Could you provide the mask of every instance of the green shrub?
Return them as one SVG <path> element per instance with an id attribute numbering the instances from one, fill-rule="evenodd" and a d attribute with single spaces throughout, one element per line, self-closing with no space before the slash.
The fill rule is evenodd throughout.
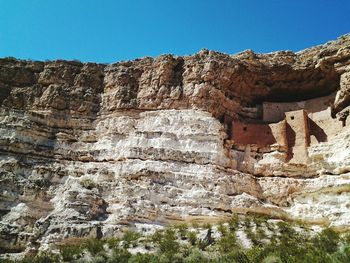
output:
<path id="1" fill-rule="evenodd" d="M 249 216 L 246 216 L 244 220 L 244 227 L 246 228 L 250 228 L 251 226 L 251 220 Z"/>
<path id="2" fill-rule="evenodd" d="M 333 254 L 332 255 L 332 263 L 346 263 L 350 262 L 350 245 L 349 245 L 342 247 L 340 250 Z"/>
<path id="3" fill-rule="evenodd" d="M 204 263 L 209 262 L 209 259 L 205 256 L 203 254 L 199 249 L 195 248 L 191 250 L 188 256 L 184 259 L 184 263 L 197 263 L 199 262 Z"/>
<path id="4" fill-rule="evenodd" d="M 303 254 L 301 254 L 298 256 L 294 256 L 299 262 L 306 263 L 310 262 L 315 263 L 330 263 L 331 261 L 330 255 L 329 255 L 325 252 L 321 250 L 317 249 L 313 247 L 309 247 L 309 248 L 305 250 Z"/>
<path id="5" fill-rule="evenodd" d="M 201 227 L 199 225 L 198 223 L 194 221 L 193 223 L 192 221 L 192 227 L 196 229 Z"/>
<path id="6" fill-rule="evenodd" d="M 31 257 L 23 259 L 21 262 L 26 263 L 52 263 L 59 262 L 59 255 L 48 252 L 42 252 L 44 253 L 40 253 L 34 257 Z"/>
<path id="7" fill-rule="evenodd" d="M 273 235 L 275 235 L 276 231 L 275 225 L 273 223 L 267 222 L 266 221 L 265 225 L 268 230 L 272 232 Z"/>
<path id="8" fill-rule="evenodd" d="M 112 253 L 107 260 L 107 263 L 117 263 L 115 262 L 122 263 L 128 263 L 128 262 L 131 257 L 131 253 L 129 253 L 126 249 L 122 249 L 116 248 L 112 250 Z"/>
<path id="9" fill-rule="evenodd" d="M 263 240 L 267 238 L 267 236 L 264 230 L 265 229 L 259 228 L 257 228 L 255 234 L 255 238 L 260 241 L 260 245 L 263 241 Z"/>
<path id="10" fill-rule="evenodd" d="M 332 253 L 336 252 L 337 248 L 338 248 L 338 244 L 340 240 L 339 234 L 334 231 L 334 230 L 330 228 L 326 228 L 319 234 L 317 236 L 314 240 L 314 242 L 315 246 L 324 251 L 328 253 Z"/>
<path id="11" fill-rule="evenodd" d="M 228 233 L 228 229 L 227 228 L 223 223 L 219 223 L 218 227 L 217 228 L 217 229 L 222 236 L 226 235 Z"/>
<path id="12" fill-rule="evenodd" d="M 164 232 L 161 239 L 158 243 L 158 246 L 161 253 L 166 253 L 172 255 L 176 253 L 180 247 L 178 242 L 176 240 L 176 235 L 174 230 L 169 228 Z"/>
<path id="13" fill-rule="evenodd" d="M 154 263 L 158 262 L 158 259 L 156 255 L 152 254 L 144 254 L 138 253 L 135 255 L 131 256 L 131 257 L 128 261 L 128 263 L 150 263 L 154 262 Z"/>
<path id="14" fill-rule="evenodd" d="M 197 235 L 197 233 L 193 231 L 188 231 L 187 233 L 187 237 L 189 242 L 192 246 L 196 245 L 198 240 Z"/>
<path id="15" fill-rule="evenodd" d="M 88 251 L 93 255 L 95 255 L 100 252 L 104 250 L 103 246 L 105 241 L 93 238 L 91 238 L 87 240 L 82 244 L 82 248 L 87 250 Z"/>
<path id="16" fill-rule="evenodd" d="M 216 260 L 213 262 L 224 263 L 248 263 L 253 262 L 255 263 L 255 261 L 250 261 L 246 254 L 241 251 L 236 250 L 238 251 L 233 251 L 227 254 L 221 256 Z"/>
<path id="17" fill-rule="evenodd" d="M 109 238 L 105 240 L 105 241 L 110 249 L 117 248 L 119 246 L 120 240 L 120 239 L 113 237 L 111 238 Z"/>
<path id="18" fill-rule="evenodd" d="M 90 263 L 106 263 L 108 259 L 108 256 L 105 251 L 101 251 L 93 257 L 91 259 L 89 262 Z"/>
<path id="19" fill-rule="evenodd" d="M 256 246 L 246 250 L 245 253 L 250 262 L 261 262 L 264 257 L 262 255 L 263 249 L 260 247 L 256 247 Z"/>
<path id="20" fill-rule="evenodd" d="M 262 226 L 265 222 L 266 224 L 267 218 L 263 216 L 254 216 L 253 219 L 254 224 L 258 227 Z"/>
<path id="21" fill-rule="evenodd" d="M 93 180 L 89 179 L 90 178 L 86 178 L 82 180 L 81 180 L 80 184 L 85 188 L 90 190 L 96 187 L 96 185 Z"/>
<path id="22" fill-rule="evenodd" d="M 158 244 L 161 240 L 163 236 L 163 232 L 165 231 L 162 230 L 156 230 L 154 234 L 151 237 L 151 239 L 154 244 Z"/>
<path id="23" fill-rule="evenodd" d="M 179 230 L 178 231 L 180 238 L 184 240 L 187 239 L 187 234 L 188 228 L 187 224 L 183 223 L 178 225 L 175 227 Z"/>
<path id="24" fill-rule="evenodd" d="M 343 243 L 347 245 L 350 245 L 350 233 L 345 234 L 342 238 L 343 239 Z"/>
<path id="25" fill-rule="evenodd" d="M 235 234 L 230 232 L 222 236 L 217 242 L 219 249 L 220 252 L 224 253 L 228 253 L 228 252 L 237 250 L 239 247 L 237 241 L 236 235 Z"/>
<path id="26" fill-rule="evenodd" d="M 277 225 L 279 232 L 282 238 L 287 238 L 287 239 L 296 235 L 296 231 L 293 229 L 291 225 L 285 222 L 281 221 L 282 222 L 278 222 Z"/>
<path id="27" fill-rule="evenodd" d="M 65 261 L 70 262 L 74 260 L 75 259 L 77 259 L 80 254 L 81 254 L 83 250 L 81 246 L 79 245 L 64 245 L 66 246 L 61 246 L 59 249 L 61 255 L 64 262 Z"/>
<path id="28" fill-rule="evenodd" d="M 239 226 L 239 219 L 237 215 L 238 214 L 233 214 L 229 221 L 228 222 L 230 231 L 235 231 Z"/>
<path id="29" fill-rule="evenodd" d="M 282 261 L 280 257 L 276 255 L 271 255 L 267 256 L 267 257 L 263 259 L 262 263 L 282 263 Z"/>
<path id="30" fill-rule="evenodd" d="M 141 237 L 141 234 L 137 232 L 129 230 L 128 230 L 124 233 L 123 240 L 123 246 L 125 249 L 131 247 L 135 247 L 137 244 L 138 239 Z"/>

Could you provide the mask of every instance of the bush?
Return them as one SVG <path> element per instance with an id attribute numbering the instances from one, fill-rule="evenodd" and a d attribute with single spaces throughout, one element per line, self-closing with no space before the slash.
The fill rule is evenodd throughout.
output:
<path id="1" fill-rule="evenodd" d="M 343 244 L 348 245 L 350 245 L 350 233 L 347 233 L 343 235 L 342 240 Z"/>
<path id="2" fill-rule="evenodd" d="M 228 223 L 229 225 L 230 232 L 231 231 L 235 231 L 239 226 L 239 219 L 237 215 L 238 214 L 233 214 Z"/>
<path id="3" fill-rule="evenodd" d="M 181 239 L 183 240 L 187 239 L 187 234 L 188 228 L 187 224 L 183 223 L 176 226 L 177 230 L 178 228 L 178 232 L 179 234 Z"/>
<path id="4" fill-rule="evenodd" d="M 277 223 L 278 229 L 282 238 L 286 238 L 288 239 L 296 235 L 296 231 L 287 223 L 282 221 Z"/>
<path id="5" fill-rule="evenodd" d="M 204 263 L 209 262 L 209 259 L 205 256 L 203 254 L 199 249 L 195 248 L 191 250 L 188 256 L 184 259 L 184 263 L 195 263 L 199 262 Z"/>
<path id="6" fill-rule="evenodd" d="M 200 227 L 198 223 L 194 221 L 193 223 L 192 221 L 192 227 L 196 229 Z"/>
<path id="7" fill-rule="evenodd" d="M 341 248 L 340 251 L 338 251 L 332 255 L 332 263 L 341 263 L 350 262 L 350 245 L 348 245 Z"/>
<path id="8" fill-rule="evenodd" d="M 100 252 L 93 257 L 90 262 L 91 263 L 106 263 L 108 259 L 108 254 L 107 256 L 106 252 L 102 251 Z"/>
<path id="9" fill-rule="evenodd" d="M 267 220 L 268 219 L 262 216 L 254 216 L 253 219 L 254 224 L 258 227 L 262 226 L 264 222 L 265 224 Z"/>
<path id="10" fill-rule="evenodd" d="M 158 244 L 160 252 L 172 255 L 176 253 L 180 247 L 178 242 L 175 240 L 177 239 L 176 236 L 175 231 L 169 228 L 163 234 L 161 239 Z"/>
<path id="11" fill-rule="evenodd" d="M 111 238 L 109 238 L 105 240 L 105 241 L 110 249 L 117 248 L 119 246 L 120 240 L 120 239 L 113 237 Z"/>
<path id="12" fill-rule="evenodd" d="M 154 262 L 154 263 L 158 262 L 157 256 L 153 254 L 144 254 L 138 253 L 135 255 L 131 256 L 131 257 L 128 261 L 128 263 L 149 263 Z M 115 261 L 118 262 L 120 261 Z"/>
<path id="13" fill-rule="evenodd" d="M 245 253 L 250 262 L 261 262 L 264 257 L 262 256 L 264 251 L 261 247 L 253 247 L 251 248 L 246 250 Z"/>
<path id="14" fill-rule="evenodd" d="M 188 233 L 187 231 L 187 237 L 189 242 L 192 246 L 196 245 L 198 240 L 197 235 L 197 233 L 193 231 L 189 231 Z"/>
<path id="15" fill-rule="evenodd" d="M 250 228 L 251 226 L 251 221 L 250 217 L 246 216 L 244 222 L 244 227 L 246 228 Z"/>
<path id="16" fill-rule="evenodd" d="M 105 241 L 93 238 L 92 238 L 85 241 L 85 242 L 82 246 L 82 248 L 87 250 L 88 251 L 93 255 L 95 255 L 104 250 L 103 246 Z"/>
<path id="17" fill-rule="evenodd" d="M 89 179 L 90 178 L 87 178 L 83 179 L 80 183 L 83 187 L 90 190 L 96 187 L 96 185 L 93 180 Z"/>
<path id="18" fill-rule="evenodd" d="M 249 228 L 245 230 L 245 232 L 247 236 L 247 238 L 249 238 L 255 247 L 256 246 L 262 246 L 262 240 L 260 240 L 257 236 L 257 234 L 253 232 L 250 228 Z"/>
<path id="19" fill-rule="evenodd" d="M 123 246 L 125 249 L 131 247 L 135 247 L 137 244 L 138 239 L 141 237 L 141 234 L 134 231 L 128 230 L 124 233 L 123 240 Z"/>
<path id="20" fill-rule="evenodd" d="M 112 250 L 112 254 L 109 257 L 107 261 L 107 263 L 117 263 L 115 262 L 122 263 L 128 263 L 129 259 L 131 258 L 131 254 L 125 249 L 122 249 L 116 248 Z"/>
<path id="21" fill-rule="evenodd" d="M 275 255 L 270 255 L 266 257 L 262 262 L 263 263 L 282 263 L 282 261 L 280 257 Z"/>
<path id="22" fill-rule="evenodd" d="M 217 228 L 217 229 L 223 237 L 225 235 L 228 233 L 228 230 L 226 226 L 224 225 L 222 224 L 224 223 L 219 223 L 218 227 Z"/>
<path id="23" fill-rule="evenodd" d="M 79 257 L 77 256 L 81 254 L 83 250 L 81 246 L 79 245 L 64 245 L 66 246 L 61 246 L 59 249 L 61 255 L 64 262 L 65 261 L 70 262 Z"/>
<path id="24" fill-rule="evenodd" d="M 223 253 L 228 253 L 228 252 L 237 250 L 239 247 L 237 243 L 237 239 L 234 233 L 228 233 L 224 235 L 217 241 L 217 243 L 219 247 L 219 251 Z"/>
<path id="25" fill-rule="evenodd" d="M 234 251 L 227 254 L 223 255 L 213 262 L 224 263 L 242 263 L 259 262 L 257 261 L 250 261 L 248 257 L 241 251 Z"/>
<path id="26" fill-rule="evenodd" d="M 59 262 L 59 255 L 48 252 L 42 252 L 44 253 L 40 253 L 34 257 L 28 258 L 23 259 L 21 262 L 24 263 L 52 263 Z"/>
<path id="27" fill-rule="evenodd" d="M 339 234 L 337 233 L 332 229 L 328 228 L 325 228 L 314 240 L 314 242 L 315 246 L 324 251 L 328 253 L 332 253 L 336 252 L 337 248 L 338 248 L 338 244 L 340 240 Z"/>

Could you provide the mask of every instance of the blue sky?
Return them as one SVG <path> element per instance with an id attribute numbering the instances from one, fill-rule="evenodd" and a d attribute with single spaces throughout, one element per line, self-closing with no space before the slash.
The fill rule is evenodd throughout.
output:
<path id="1" fill-rule="evenodd" d="M 77 59 L 83 61 L 102 62 L 107 63 L 147 56 L 156 56 L 167 53 L 178 55 L 186 55 L 196 53 L 202 48 L 233 54 L 246 49 L 252 49 L 257 52 L 268 52 L 286 49 L 296 51 L 318 44 L 324 43 L 350 31 L 350 0 L 344 0 L 219 0 L 82 0 L 0 0 L 0 57 L 11 56 L 24 59 L 44 60 L 49 59 Z"/>

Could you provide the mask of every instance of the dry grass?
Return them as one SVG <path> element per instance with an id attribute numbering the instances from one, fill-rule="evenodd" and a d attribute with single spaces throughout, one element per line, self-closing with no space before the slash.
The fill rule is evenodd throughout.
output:
<path id="1" fill-rule="evenodd" d="M 62 246 L 71 246 L 80 245 L 86 242 L 89 238 L 87 237 L 70 237 L 68 238 L 63 240 L 57 243 L 57 244 L 59 247 Z"/>

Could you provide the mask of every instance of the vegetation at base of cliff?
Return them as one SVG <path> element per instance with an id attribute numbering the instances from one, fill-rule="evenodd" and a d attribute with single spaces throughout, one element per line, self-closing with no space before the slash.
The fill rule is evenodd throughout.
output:
<path id="1" fill-rule="evenodd" d="M 59 245 L 57 250 L 50 253 L 40 253 L 34 257 L 29 257 L 19 261 L 2 260 L 6 262 L 44 263 L 57 262 L 75 262 L 108 263 L 113 262 L 124 263 L 140 263 L 157 262 L 166 263 L 170 262 L 181 263 L 209 262 L 218 263 L 254 263 L 258 262 L 267 263 L 290 263 L 294 262 L 333 263 L 350 262 L 350 234 L 345 234 L 341 236 L 331 228 L 326 228 L 319 232 L 315 232 L 300 224 L 277 221 L 272 222 L 264 218 L 254 217 L 247 217 L 241 221 L 236 216 L 227 222 L 223 222 L 215 226 L 207 225 L 201 226 L 197 225 L 189 226 L 185 224 L 176 225 L 156 231 L 152 234 L 144 235 L 129 230 L 125 232 L 123 238 L 94 239 L 78 240 L 68 243 Z M 242 246 L 242 235 L 248 244 Z"/>

